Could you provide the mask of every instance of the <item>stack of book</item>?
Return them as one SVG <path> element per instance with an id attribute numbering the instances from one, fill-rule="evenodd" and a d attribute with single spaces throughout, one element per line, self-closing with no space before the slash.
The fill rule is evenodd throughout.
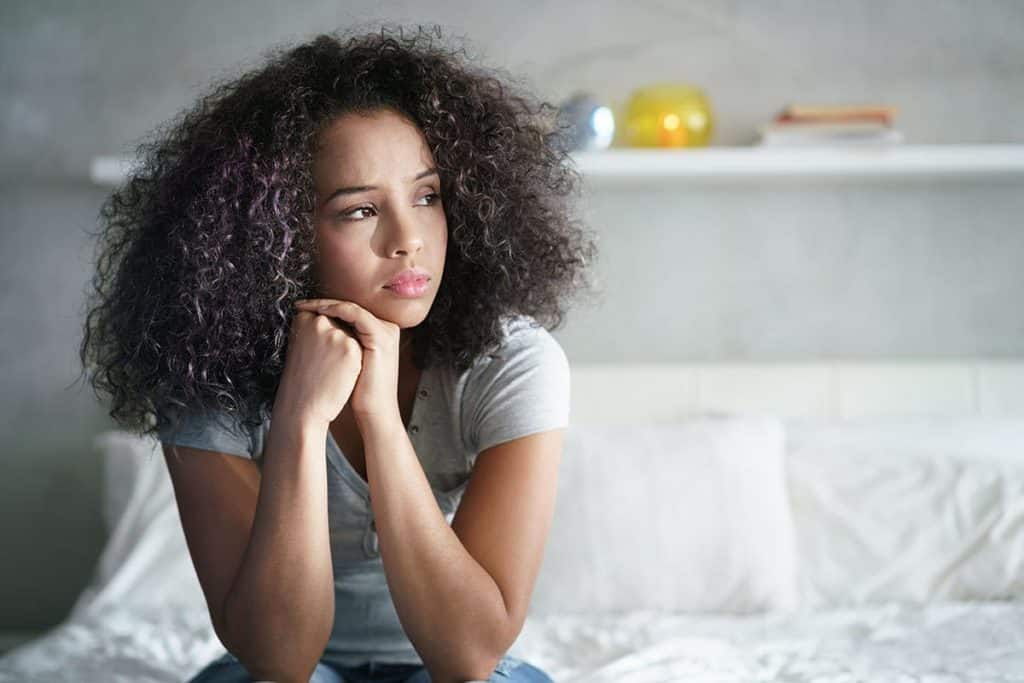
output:
<path id="1" fill-rule="evenodd" d="M 759 137 L 755 144 L 763 146 L 822 145 L 898 144 L 904 142 L 903 133 L 892 126 L 896 111 L 896 107 L 881 105 L 794 105 L 786 107 L 778 113 L 772 123 L 758 127 Z"/>

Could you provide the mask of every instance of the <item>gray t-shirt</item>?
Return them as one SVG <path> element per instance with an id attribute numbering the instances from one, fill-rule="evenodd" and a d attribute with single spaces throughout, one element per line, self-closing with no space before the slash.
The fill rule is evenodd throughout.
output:
<path id="1" fill-rule="evenodd" d="M 493 445 L 541 431 L 569 426 L 570 374 L 567 357 L 557 340 L 531 317 L 524 315 L 506 319 L 501 347 L 494 354 L 484 354 L 459 376 L 451 367 L 425 368 L 421 374 L 407 432 L 442 512 L 450 525 L 478 455 Z M 353 468 L 328 431 L 326 444 L 328 511 L 335 589 L 335 620 L 323 659 L 344 666 L 355 666 L 368 661 L 423 664 L 401 626 L 386 581 L 366 482 Z M 187 416 L 178 432 L 160 431 L 160 441 L 252 458 L 260 464 L 270 427 L 269 410 L 259 428 L 247 430 L 221 413 Z"/>

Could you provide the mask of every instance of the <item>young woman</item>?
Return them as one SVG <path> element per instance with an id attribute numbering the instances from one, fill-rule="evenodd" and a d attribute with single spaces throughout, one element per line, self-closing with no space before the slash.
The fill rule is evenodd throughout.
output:
<path id="1" fill-rule="evenodd" d="M 548 327 L 559 327 L 569 298 L 589 289 L 585 275 L 597 249 L 569 209 L 579 185 L 550 105 L 460 58 L 434 31 L 384 30 L 366 35 L 321 35 L 306 44 L 275 50 L 261 67 L 219 85 L 154 141 L 140 146 L 141 164 L 103 206 L 104 237 L 80 354 L 95 387 L 113 396 L 112 418 L 161 440 L 189 550 L 218 636 L 228 652 L 201 670 L 191 681 L 382 681 L 551 680 L 539 667 L 506 654 L 523 626 L 554 509 L 558 465 L 568 419 L 570 366 Z"/>

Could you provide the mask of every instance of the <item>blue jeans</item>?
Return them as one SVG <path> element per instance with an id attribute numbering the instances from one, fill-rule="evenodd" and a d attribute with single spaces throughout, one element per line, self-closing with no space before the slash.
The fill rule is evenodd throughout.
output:
<path id="1" fill-rule="evenodd" d="M 432 683 L 427 668 L 418 664 L 394 664 L 370 662 L 356 667 L 340 667 L 320 661 L 317 665 L 308 683 Z M 227 652 L 197 673 L 188 683 L 250 683 L 254 680 L 236 657 Z M 523 660 L 506 655 L 499 661 L 487 682 L 553 683 L 552 679 L 542 670 Z"/>

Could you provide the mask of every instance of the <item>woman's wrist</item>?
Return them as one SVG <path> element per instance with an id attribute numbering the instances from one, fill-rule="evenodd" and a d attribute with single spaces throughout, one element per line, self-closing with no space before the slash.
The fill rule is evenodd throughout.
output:
<path id="1" fill-rule="evenodd" d="M 353 418 L 360 430 L 365 429 L 385 427 L 389 428 L 396 425 L 404 427 L 397 399 L 391 404 L 372 411 L 360 411 L 352 410 Z"/>
<path id="2" fill-rule="evenodd" d="M 326 434 L 331 420 L 319 415 L 307 403 L 292 397 L 282 386 L 277 393 L 272 411 L 272 419 L 286 421 L 305 434 Z"/>

